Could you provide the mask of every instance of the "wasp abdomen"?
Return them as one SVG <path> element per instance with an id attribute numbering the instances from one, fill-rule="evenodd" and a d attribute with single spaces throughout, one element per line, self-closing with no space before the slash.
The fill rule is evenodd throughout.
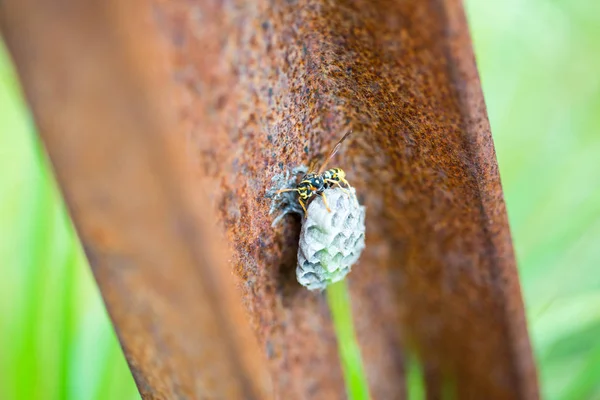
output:
<path id="1" fill-rule="evenodd" d="M 335 185 L 341 182 L 347 184 L 345 177 L 345 172 L 340 168 L 333 168 L 323 173 L 323 177 L 327 188 L 333 187 Z"/>

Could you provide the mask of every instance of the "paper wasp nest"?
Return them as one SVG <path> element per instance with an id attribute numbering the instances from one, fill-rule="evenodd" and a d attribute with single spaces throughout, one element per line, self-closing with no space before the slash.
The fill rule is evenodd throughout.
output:
<path id="1" fill-rule="evenodd" d="M 355 195 L 355 190 L 351 187 L 345 190 L 340 188 L 328 189 L 324 192 L 332 212 L 328 212 L 321 196 L 317 196 L 309 203 L 307 218 L 304 218 L 303 211 L 298 202 L 298 198 L 296 192 L 288 192 L 277 195 L 277 190 L 287 188 L 295 187 L 296 183 L 295 173 L 304 174 L 307 168 L 300 167 L 293 171 L 291 178 L 289 173 L 279 175 L 273 178 L 275 186 L 267 192 L 267 197 L 272 198 L 271 214 L 279 212 L 273 223 L 274 227 L 286 214 L 293 213 L 300 214 L 302 218 L 302 226 L 300 235 L 296 273 L 298 282 L 310 290 L 323 290 L 330 284 L 343 279 L 350 271 L 353 264 L 358 260 L 365 245 L 365 207 L 358 204 Z"/>
<path id="2" fill-rule="evenodd" d="M 328 285 L 343 279 L 350 271 L 353 264 L 357 262 L 365 245 L 365 225 L 364 221 L 365 213 L 365 207 L 359 205 L 354 196 L 354 189 L 350 188 L 351 194 L 339 188 L 324 190 L 330 207 L 331 213 L 326 208 L 322 198 L 318 196 L 311 202 L 308 208 L 308 215 L 302 224 L 298 251 L 296 275 L 299 283 L 311 290 L 324 289 Z"/>

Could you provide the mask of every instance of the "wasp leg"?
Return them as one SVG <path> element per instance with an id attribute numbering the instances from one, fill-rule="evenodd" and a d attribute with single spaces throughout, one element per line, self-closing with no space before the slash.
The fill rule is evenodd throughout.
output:
<path id="1" fill-rule="evenodd" d="M 306 219 L 307 215 L 307 210 L 303 201 L 299 197 L 299 203 L 304 211 L 304 216 Z"/>
<path id="2" fill-rule="evenodd" d="M 349 190 L 347 189 L 352 187 L 351 186 L 347 180 L 343 178 L 340 180 L 347 186 L 346 190 Z M 352 196 L 357 204 L 359 204 L 355 193 L 353 193 Z"/>
<path id="3" fill-rule="evenodd" d="M 341 185 L 339 181 L 337 181 L 330 179 L 328 179 L 325 181 L 331 184 L 336 185 L 345 193 L 350 196 L 351 194 L 351 192 L 346 188 Z"/>
<path id="4" fill-rule="evenodd" d="M 276 194 L 280 194 L 286 192 L 294 191 L 298 191 L 298 189 L 296 188 L 288 188 L 286 189 L 282 189 L 277 191 Z"/>
<path id="5" fill-rule="evenodd" d="M 348 187 L 350 187 L 351 186 L 348 181 L 344 178 L 341 178 L 343 179 L 339 179 Z"/>
<path id="6" fill-rule="evenodd" d="M 341 185 L 339 181 L 331 180 L 332 179 L 328 179 L 325 181 L 335 185 L 336 185 L 346 194 L 351 198 L 354 199 L 354 200 L 357 205 L 359 204 L 356 195 L 346 188 Z M 344 182 L 349 188 L 350 186 L 349 184 L 345 179 L 341 181 Z"/>
<path id="7" fill-rule="evenodd" d="M 328 212 L 331 212 L 331 210 L 328 204 L 327 199 L 324 193 L 321 193 L 320 195 L 323 199 L 324 205 L 325 205 Z"/>

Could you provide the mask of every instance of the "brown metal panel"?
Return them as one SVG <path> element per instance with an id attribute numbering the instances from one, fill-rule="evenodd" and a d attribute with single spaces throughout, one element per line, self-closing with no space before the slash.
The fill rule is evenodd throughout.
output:
<path id="1" fill-rule="evenodd" d="M 75 103 L 49 105 L 56 94 L 42 90 L 47 83 L 31 72 L 37 53 L 19 48 L 25 37 L 35 38 L 48 57 L 50 42 L 38 37 L 53 26 L 36 27 L 30 36 L 7 36 L 56 168 L 87 246 L 98 246 L 123 225 L 141 222 L 126 219 L 139 201 L 159 202 L 166 187 L 180 202 L 155 204 L 165 215 L 147 222 L 155 228 L 137 232 L 144 240 L 122 242 L 122 250 L 151 248 L 139 256 L 152 262 L 175 251 L 199 250 L 195 242 L 183 241 L 160 247 L 169 233 L 164 220 L 190 198 L 209 198 L 202 210 L 217 209 L 229 243 L 231 266 L 237 276 L 252 326 L 267 357 L 277 397 L 288 399 L 344 398 L 343 381 L 324 295 L 303 290 L 293 280 L 299 221 L 291 219 L 273 230 L 264 193 L 273 175 L 326 152 L 347 129 L 355 131 L 336 158 L 367 207 L 367 248 L 350 279 L 357 330 L 374 399 L 404 398 L 404 359 L 406 349 L 418 353 L 426 369 L 429 397 L 438 398 L 446 381 L 458 389 L 458 398 L 537 399 L 537 384 L 494 151 L 462 7 L 456 0 L 339 0 L 177 1 L 154 0 L 152 20 L 166 44 L 167 65 L 161 57 L 137 57 L 133 75 L 164 67 L 169 75 L 163 81 L 141 82 L 142 88 L 174 95 L 158 102 L 155 96 L 116 99 L 122 106 L 140 103 L 163 106 L 176 115 L 164 125 L 178 147 L 162 163 L 161 147 L 148 141 L 131 143 L 121 138 L 107 142 L 81 135 L 81 127 L 100 122 Z M 96 274 L 118 331 L 137 332 L 149 318 L 124 318 L 135 314 L 120 303 L 134 282 L 124 280 L 104 254 L 96 250 Z M 72 189 L 87 179 L 82 170 L 70 169 L 88 155 L 75 154 L 84 141 L 103 145 L 85 149 L 91 154 L 106 146 L 102 154 L 136 154 L 152 174 L 122 181 L 105 181 L 123 170 L 120 164 L 94 163 L 93 179 L 80 193 Z M 149 365 L 131 362 L 138 381 L 148 382 L 148 393 L 160 387 L 157 382 L 191 382 L 190 368 L 180 368 L 160 351 L 165 342 L 154 339 L 142 345 L 158 354 Z M 118 18 L 110 15 L 103 28 L 81 19 L 71 32 L 95 28 L 120 38 L 110 43 L 120 49 L 120 60 L 152 48 L 154 37 L 127 36 L 131 8 L 124 7 Z M 120 196 L 124 214 L 100 214 L 104 230 L 111 230 L 111 235 L 86 235 L 85 225 L 98 224 L 96 203 L 81 201 L 99 190 Z M 134 300 L 173 305 L 174 300 L 150 286 Z M 177 155 L 193 164 L 194 179 L 168 172 Z M 200 216 L 185 208 L 186 231 L 208 229 Z M 160 325 L 167 318 L 188 320 L 189 307 L 150 319 Z M 170 274 L 172 286 L 190 286 L 189 269 Z M 78 63 L 87 74 L 96 72 L 95 63 L 70 53 L 69 62 Z M 79 136 L 58 135 L 73 122 L 78 120 Z M 101 126 L 88 135 L 100 135 L 108 129 L 126 132 L 119 124 Z M 165 229 L 158 243 L 140 234 Z M 147 132 L 155 131 L 153 115 L 143 114 Z M 5 18 L 5 32 L 26 28 Z M 173 326 L 179 340 L 190 340 L 188 331 Z M 139 340 L 120 334 L 126 350 Z M 231 298 L 218 310 L 227 316 Z M 51 22 L 50 9 L 36 10 Z M 84 46 L 63 48 L 57 50 L 81 52 Z M 143 123 L 124 114 L 129 124 Z M 192 370 L 203 369 L 197 358 Z M 166 361 L 171 369 L 158 368 Z M 214 308 L 222 304 L 213 297 Z"/>
<path id="2" fill-rule="evenodd" d="M 215 235 L 205 200 L 186 189 L 185 171 L 176 159 L 180 153 L 168 137 L 176 134 L 177 124 L 170 111 L 165 58 L 151 23 L 148 5 L 137 1 L 2 1 L 1 27 L 22 79 L 24 87 L 80 235 L 141 394 L 146 398 L 267 399 L 269 380 L 234 286 Z"/>
<path id="3" fill-rule="evenodd" d="M 310 398 L 319 392 L 324 398 L 340 398 L 341 384 L 329 321 L 322 296 L 299 290 L 293 280 L 297 221 L 272 231 L 263 193 L 273 175 L 326 152 L 348 128 L 355 131 L 336 160 L 347 172 L 367 205 L 367 251 L 350 278 L 360 339 L 374 398 L 398 398 L 404 395 L 402 341 L 421 355 L 430 381 L 430 394 L 433 398 L 444 380 L 453 380 L 461 398 L 537 398 L 537 385 L 493 145 L 462 7 L 459 1 L 306 1 L 203 2 L 157 1 L 157 21 L 169 43 L 174 66 L 172 79 L 180 88 L 179 113 L 185 125 L 191 158 L 197 162 L 198 180 L 214 189 L 214 200 L 229 235 L 236 273 L 248 283 L 244 288 L 246 303 L 254 316 L 254 327 L 270 356 L 280 394 L 292 385 L 297 398 Z"/>

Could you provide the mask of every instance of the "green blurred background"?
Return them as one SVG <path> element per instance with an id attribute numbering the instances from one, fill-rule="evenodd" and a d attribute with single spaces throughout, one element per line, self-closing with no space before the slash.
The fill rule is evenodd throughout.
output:
<path id="1" fill-rule="evenodd" d="M 506 1 L 465 0 L 497 152 L 529 320 L 529 324 L 544 396 L 548 399 L 600 399 L 600 0 L 510 0 Z M 90 272 L 77 241 L 53 179 L 4 47 L 0 49 L 0 399 L 134 399 L 139 398 Z"/>

